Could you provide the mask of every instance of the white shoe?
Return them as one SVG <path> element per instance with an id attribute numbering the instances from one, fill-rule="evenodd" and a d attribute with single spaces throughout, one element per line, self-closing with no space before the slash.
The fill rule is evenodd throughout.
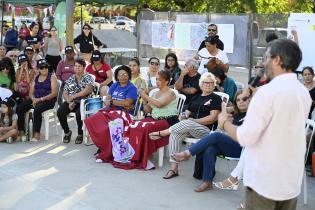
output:
<path id="1" fill-rule="evenodd" d="M 30 143 L 38 143 L 39 141 L 39 140 L 35 138 L 31 138 L 33 139 L 30 139 Z"/>

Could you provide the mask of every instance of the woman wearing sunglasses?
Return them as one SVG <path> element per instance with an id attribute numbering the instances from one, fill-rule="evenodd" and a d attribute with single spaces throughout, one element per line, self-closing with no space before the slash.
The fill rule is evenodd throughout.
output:
<path id="1" fill-rule="evenodd" d="M 74 45 L 79 44 L 79 51 L 81 55 L 81 56 L 86 62 L 90 62 L 91 58 L 92 52 L 96 47 L 99 49 L 100 49 L 104 46 L 105 46 L 97 37 L 92 34 L 92 29 L 93 29 L 89 24 L 85 23 L 83 26 L 81 34 L 74 39 Z"/>
<path id="2" fill-rule="evenodd" d="M 43 112 L 53 108 L 55 105 L 57 94 L 57 78 L 53 74 L 49 73 L 48 68 L 48 62 L 44 59 L 40 59 L 37 63 L 38 70 L 39 72 L 32 83 L 30 91 L 30 99 L 24 101 L 18 106 L 16 111 L 18 115 L 18 125 L 19 135 L 22 136 L 24 135 L 25 122 L 24 118 L 24 114 L 33 108 L 34 109 L 33 116 L 33 120 L 34 124 L 33 128 L 34 132 L 32 139 L 30 141 L 34 142 L 38 142 L 40 139 L 40 132 L 42 120 L 42 114 Z"/>
<path id="3" fill-rule="evenodd" d="M 14 66 L 10 58 L 6 57 L 0 61 L 0 86 L 3 87 L 13 90 L 14 88 L 15 83 L 16 79 Z"/>
<path id="4" fill-rule="evenodd" d="M 148 62 L 149 64 L 149 66 L 148 71 L 146 75 L 143 76 L 146 78 L 144 78 L 148 86 L 148 90 L 150 91 L 155 88 L 157 87 L 156 82 L 156 78 L 157 74 L 160 69 L 160 60 L 156 57 L 151 57 Z"/>
<path id="5" fill-rule="evenodd" d="M 45 58 L 49 64 L 49 72 L 56 72 L 56 69 L 58 64 L 61 59 L 61 58 L 60 54 L 63 48 L 62 40 L 57 36 L 57 29 L 54 25 L 50 30 L 50 37 L 45 38 L 45 40 L 44 51 L 46 56 Z"/>

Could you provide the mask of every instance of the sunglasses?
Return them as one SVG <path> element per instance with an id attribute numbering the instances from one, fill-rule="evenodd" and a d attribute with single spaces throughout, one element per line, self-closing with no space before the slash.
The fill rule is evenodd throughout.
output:
<path id="1" fill-rule="evenodd" d="M 17 55 L 11 55 L 8 57 L 17 57 Z"/>
<path id="2" fill-rule="evenodd" d="M 150 66 L 151 65 L 159 66 L 160 64 L 157 62 L 150 62 Z"/>
<path id="3" fill-rule="evenodd" d="M 214 29 L 208 29 L 209 32 L 216 32 L 218 30 Z"/>
<path id="4" fill-rule="evenodd" d="M 244 102 L 248 100 L 248 98 L 246 97 L 242 97 L 244 98 L 240 98 L 236 99 L 236 102 L 243 101 Z"/>
<path id="5" fill-rule="evenodd" d="M 4 70 L 8 70 L 9 72 L 10 68 L 8 67 L 3 67 L 2 66 L 1 71 Z"/>
<path id="6" fill-rule="evenodd" d="M 48 66 L 43 66 L 39 68 L 40 70 L 47 69 L 48 69 Z"/>

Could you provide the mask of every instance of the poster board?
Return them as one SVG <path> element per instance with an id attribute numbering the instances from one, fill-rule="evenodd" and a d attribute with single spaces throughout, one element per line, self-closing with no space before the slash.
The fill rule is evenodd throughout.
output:
<path id="1" fill-rule="evenodd" d="M 152 46 L 159 48 L 171 48 L 191 50 L 196 50 L 199 48 L 200 44 L 205 38 L 207 35 L 207 31 L 208 23 L 180 23 L 158 22 L 152 22 Z M 220 38 L 224 44 L 224 51 L 227 53 L 234 53 L 234 24 L 217 24 L 219 33 L 218 34 Z"/>
<path id="2" fill-rule="evenodd" d="M 304 66 L 315 66 L 314 52 L 313 52 L 315 48 L 315 43 L 314 39 L 315 35 L 315 14 L 297 13 L 291 13 L 288 19 L 288 37 L 289 39 L 293 39 L 292 33 L 292 29 L 297 31 L 298 39 L 298 44 L 302 51 L 302 57 L 303 57 L 300 65 L 297 71 L 301 71 Z"/>

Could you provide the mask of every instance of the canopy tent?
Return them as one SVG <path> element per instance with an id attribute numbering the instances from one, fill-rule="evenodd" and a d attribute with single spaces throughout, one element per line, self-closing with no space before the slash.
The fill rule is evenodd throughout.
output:
<path id="1" fill-rule="evenodd" d="M 1 2 L 9 3 L 13 4 L 28 5 L 39 5 L 56 4 L 62 1 L 67 1 L 65 0 L 26 0 L 1 0 Z M 139 0 L 95 0 L 92 2 L 96 3 L 105 4 L 103 3 L 112 4 L 124 4 L 137 5 L 139 2 Z M 91 0 L 75 0 L 75 2 L 90 3 L 92 3 Z"/>

